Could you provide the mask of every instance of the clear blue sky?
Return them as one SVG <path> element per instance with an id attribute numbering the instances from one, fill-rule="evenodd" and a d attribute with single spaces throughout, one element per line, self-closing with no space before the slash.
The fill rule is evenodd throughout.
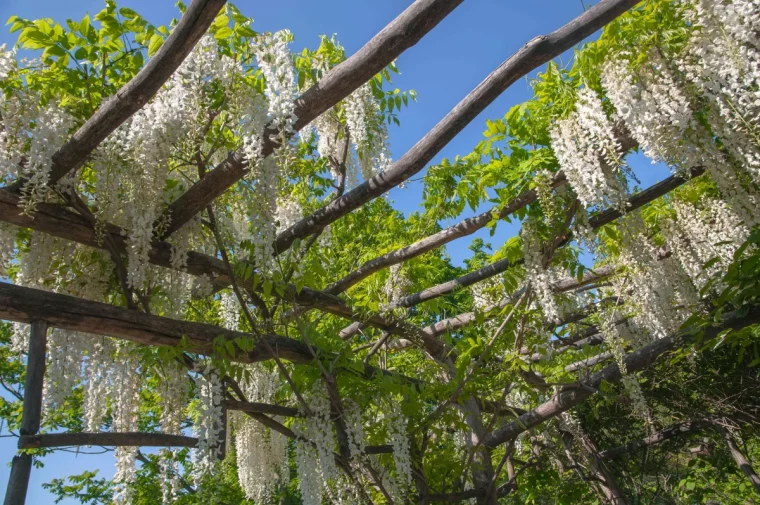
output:
<path id="1" fill-rule="evenodd" d="M 412 146 L 493 69 L 532 37 L 552 31 L 581 13 L 583 9 L 582 0 L 467 0 L 418 44 L 405 52 L 397 61 L 402 75 L 395 77 L 394 84 L 401 89 L 416 89 L 419 101 L 403 111 L 401 127 L 391 127 L 390 137 L 393 154 L 397 158 Z M 411 3 L 411 0 L 364 1 L 360 0 L 290 0 L 286 2 L 235 2 L 242 12 L 254 18 L 254 28 L 258 31 L 272 31 L 288 27 L 295 35 L 294 49 L 316 46 L 319 34 L 336 34 L 350 55 Z M 28 504 L 52 504 L 52 496 L 41 489 L 41 483 L 88 469 L 100 468 L 100 474 L 113 475 L 112 456 L 90 456 L 60 453 L 45 459 L 45 469 L 33 469 Z M 28 18 L 49 17 L 63 23 L 67 18 L 80 19 L 86 11 L 92 15 L 103 8 L 102 0 L 0 0 L 0 19 L 5 20 L 13 14 Z M 502 117 L 510 107 L 532 97 L 527 80 L 520 80 L 505 92 L 438 155 L 433 162 L 459 154 L 467 154 L 480 139 L 486 118 Z M 166 24 L 178 14 L 172 0 L 121 0 L 118 6 L 127 6 L 139 12 L 154 24 Z M 395 206 L 406 213 L 416 210 L 420 201 L 421 184 L 412 183 L 404 190 L 394 190 L 390 194 Z M 664 177 L 668 173 L 659 167 L 653 168 L 642 157 L 636 157 L 634 167 L 646 186 Z M 516 227 L 500 225 L 496 235 L 490 239 L 486 230 L 478 234 L 497 247 L 516 231 Z M 457 264 L 467 257 L 470 238 L 449 244 L 448 251 Z M 0 456 L 9 461 L 15 449 L 15 439 L 0 439 Z M 3 496 L 9 468 L 0 462 L 0 488 Z M 0 30 L 0 43 L 14 44 L 16 38 Z"/>

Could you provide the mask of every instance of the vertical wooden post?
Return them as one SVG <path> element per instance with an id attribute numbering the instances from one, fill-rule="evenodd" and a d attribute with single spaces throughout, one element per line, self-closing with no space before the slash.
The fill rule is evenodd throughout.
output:
<path id="1" fill-rule="evenodd" d="M 39 431 L 41 419 L 43 384 L 45 369 L 47 333 L 47 322 L 36 320 L 31 322 L 31 331 L 29 341 L 28 358 L 20 435 L 34 435 Z M 4 505 L 24 505 L 26 498 L 32 463 L 32 456 L 27 453 L 14 456 L 8 485 L 5 496 Z"/>

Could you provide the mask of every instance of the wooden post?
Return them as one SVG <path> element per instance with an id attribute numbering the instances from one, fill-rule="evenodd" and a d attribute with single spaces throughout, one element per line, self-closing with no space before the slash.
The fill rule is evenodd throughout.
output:
<path id="1" fill-rule="evenodd" d="M 45 370 L 47 331 L 47 322 L 34 319 L 31 323 L 31 330 L 29 342 L 28 358 L 20 435 L 25 436 L 34 435 L 39 431 L 41 419 L 43 384 Z M 32 463 L 32 456 L 27 453 L 14 456 L 8 485 L 5 496 L 4 505 L 24 505 L 26 498 Z"/>

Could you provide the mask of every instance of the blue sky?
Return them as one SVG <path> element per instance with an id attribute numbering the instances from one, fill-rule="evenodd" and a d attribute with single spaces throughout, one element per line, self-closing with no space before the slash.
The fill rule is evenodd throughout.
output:
<path id="1" fill-rule="evenodd" d="M 390 141 L 393 154 L 397 159 L 412 146 L 489 73 L 505 59 L 534 36 L 552 31 L 582 13 L 583 0 L 467 0 L 420 42 L 400 56 L 397 63 L 402 75 L 394 77 L 394 85 L 402 89 L 416 89 L 419 100 L 401 113 L 402 126 L 390 128 Z M 254 30 L 272 31 L 288 27 L 295 35 L 294 50 L 317 45 L 319 34 L 336 34 L 348 53 L 352 54 L 410 4 L 411 0 L 387 0 L 370 2 L 359 0 L 290 0 L 286 2 L 248 2 L 239 0 L 236 4 L 243 13 L 254 18 Z M 92 456 L 59 453 L 45 459 L 45 468 L 33 470 L 27 504 L 52 504 L 52 496 L 41 489 L 41 483 L 88 469 L 100 468 L 103 475 L 113 475 L 113 461 L 110 455 Z M 103 0 L 0 0 L 0 21 L 14 14 L 27 18 L 48 17 L 63 23 L 67 18 L 79 19 L 87 12 L 93 15 L 104 7 Z M 511 106 L 529 99 L 532 94 L 527 80 L 523 78 L 506 91 L 447 146 L 432 162 L 437 163 L 443 158 L 467 154 L 481 138 L 487 118 L 502 117 Z M 118 3 L 136 10 L 154 24 L 167 24 L 177 13 L 173 0 L 123 0 Z M 396 207 L 406 213 L 416 210 L 420 201 L 421 183 L 410 183 L 405 190 L 393 190 L 390 196 Z M 630 161 L 645 186 L 669 175 L 660 167 L 653 167 L 640 155 Z M 478 234 L 497 247 L 517 231 L 516 225 L 501 225 L 493 238 L 484 229 Z M 467 256 L 470 239 L 462 239 L 449 245 L 448 252 L 457 265 Z M 15 439 L 1 438 L 0 453 L 8 461 L 15 450 Z M 3 495 L 7 480 L 8 467 L 0 463 L 0 489 Z M 0 31 L 0 43 L 14 44 L 16 36 L 8 34 L 6 29 Z M 566 53 L 561 61 L 569 61 Z"/>

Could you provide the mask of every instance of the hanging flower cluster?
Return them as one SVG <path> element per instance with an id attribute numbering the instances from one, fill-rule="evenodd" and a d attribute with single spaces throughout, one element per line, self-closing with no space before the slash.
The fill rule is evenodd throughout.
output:
<path id="1" fill-rule="evenodd" d="M 0 81 L 7 79 L 10 74 L 15 71 L 16 67 L 16 62 L 15 49 L 8 50 L 6 44 L 2 44 L 0 47 Z"/>
<path id="2" fill-rule="evenodd" d="M 638 381 L 635 374 L 629 374 L 624 360 L 625 356 L 625 344 L 626 340 L 618 330 L 618 326 L 614 324 L 615 314 L 614 312 L 607 314 L 601 311 L 598 315 L 599 323 L 599 328 L 604 338 L 606 345 L 611 348 L 623 378 L 621 382 L 632 401 L 634 414 L 641 419 L 646 420 L 649 418 L 649 409 Z"/>
<path id="3" fill-rule="evenodd" d="M 247 497 L 257 503 L 267 503 L 277 485 L 288 477 L 287 438 L 278 432 L 273 431 L 245 415 L 236 412 L 233 419 L 236 432 L 235 441 L 239 482 Z M 272 403 L 277 385 L 277 374 L 266 370 L 262 367 L 253 365 L 246 370 L 249 374 L 243 388 L 249 401 L 268 403 Z"/>
<path id="4" fill-rule="evenodd" d="M 703 198 L 699 208 L 686 202 L 675 201 L 673 205 L 677 216 L 676 220 L 669 219 L 663 220 L 662 226 L 666 242 L 696 287 L 701 289 L 711 277 L 724 270 L 733 260 L 734 251 L 749 237 L 749 231 L 736 214 L 724 201 L 712 198 Z M 718 262 L 706 268 L 705 264 L 716 258 Z"/>
<path id="5" fill-rule="evenodd" d="M 567 177 L 569 183 L 585 207 L 612 205 L 625 210 L 626 192 L 620 179 L 619 170 L 621 163 L 622 149 L 616 137 L 613 125 L 603 110 L 601 101 L 595 92 L 589 88 L 581 88 L 577 94 L 576 110 L 567 118 L 558 121 L 550 131 L 552 147 L 562 169 Z"/>
<path id="6" fill-rule="evenodd" d="M 265 94 L 268 100 L 268 108 L 269 118 L 279 133 L 278 138 L 286 142 L 293 132 L 293 125 L 297 119 L 294 115 L 295 103 L 297 96 L 296 78 L 288 45 L 292 36 L 288 30 L 283 30 L 270 34 L 260 35 L 252 45 L 252 50 L 256 57 L 258 66 L 266 80 Z"/>
<path id="7" fill-rule="evenodd" d="M 390 442 L 393 448 L 393 457 L 397 480 L 397 486 L 400 493 L 404 494 L 411 488 L 412 482 L 412 471 L 410 447 L 407 432 L 407 426 L 408 422 L 406 417 L 401 411 L 399 403 L 393 403 L 393 408 L 390 413 L 388 428 L 390 438 Z"/>
<path id="8" fill-rule="evenodd" d="M 712 102 L 713 108 L 709 123 L 720 138 L 722 144 L 736 161 L 753 176 L 755 181 L 760 180 L 760 129 L 757 124 L 760 117 L 759 91 L 760 79 L 760 20 L 757 14 L 760 4 L 755 0 L 688 0 L 691 7 L 687 12 L 687 18 L 696 28 L 686 50 L 681 66 L 687 78 L 698 86 L 702 94 Z"/>
<path id="9" fill-rule="evenodd" d="M 211 472 L 222 454 L 224 442 L 219 439 L 225 427 L 223 417 L 223 404 L 224 399 L 222 385 L 217 371 L 211 365 L 203 367 L 198 367 L 195 379 L 198 401 L 196 418 L 193 425 L 193 432 L 199 440 L 193 454 L 193 477 L 196 482 L 200 482 L 203 477 Z"/>
<path id="10" fill-rule="evenodd" d="M 543 310 L 544 315 L 548 321 L 558 321 L 560 318 L 560 310 L 554 295 L 552 287 L 554 279 L 549 270 L 545 269 L 540 240 L 534 229 L 534 226 L 527 220 L 520 232 L 522 240 L 524 263 L 527 278 L 530 283 L 530 287 L 536 295 L 536 299 Z"/>
<path id="11" fill-rule="evenodd" d="M 296 463 L 300 483 L 299 487 L 303 501 L 305 505 L 319 505 L 326 489 L 339 478 L 334 456 L 336 441 L 332 424 L 330 402 L 329 398 L 322 382 L 318 380 L 308 392 L 306 399 L 313 414 L 306 420 L 299 420 L 294 427 L 295 432 L 302 437 L 296 440 Z"/>
<path id="12" fill-rule="evenodd" d="M 362 418 L 362 413 L 358 405 L 354 402 L 350 400 L 344 403 L 344 417 L 348 440 L 350 456 L 353 459 L 359 458 L 364 453 L 366 446 L 366 440 Z"/>
<path id="13" fill-rule="evenodd" d="M 141 385 L 141 376 L 138 369 L 139 364 L 135 353 L 131 351 L 130 344 L 121 343 L 117 343 L 119 356 L 114 366 L 112 385 L 117 392 L 112 394 L 111 413 L 113 421 L 112 426 L 113 430 L 119 432 L 136 431 L 139 411 L 139 393 Z M 117 447 L 115 451 L 116 469 L 114 480 L 116 487 L 113 500 L 117 504 L 131 504 L 134 491 L 132 485 L 136 479 L 136 469 L 135 465 L 138 447 Z"/>
<path id="14" fill-rule="evenodd" d="M 638 213 L 632 213 L 625 221 L 626 228 L 623 232 L 622 249 L 618 258 L 618 264 L 626 272 L 614 281 L 616 297 L 630 300 L 636 311 L 635 322 L 646 329 L 653 338 L 662 338 L 677 330 L 684 318 L 683 305 L 692 305 L 700 302 L 694 286 L 684 271 L 680 268 L 680 264 L 661 260 L 657 251 L 646 239 L 644 223 Z"/>

